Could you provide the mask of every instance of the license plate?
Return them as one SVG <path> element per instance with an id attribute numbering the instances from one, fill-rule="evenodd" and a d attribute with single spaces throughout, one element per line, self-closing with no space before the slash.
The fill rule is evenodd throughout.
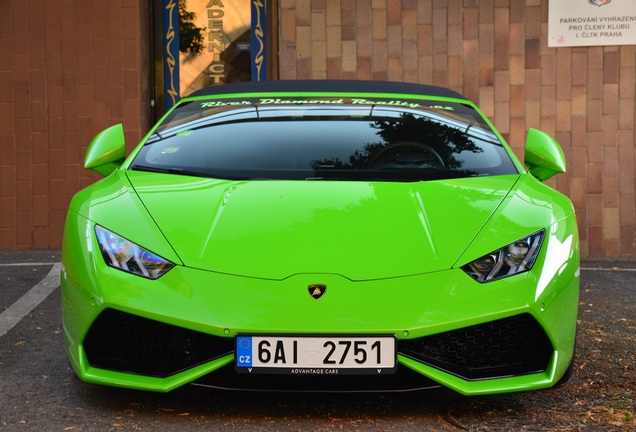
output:
<path id="1" fill-rule="evenodd" d="M 248 336 L 240 335 L 236 337 L 236 371 L 243 373 L 266 373 L 307 375 L 352 374 L 389 374 L 396 372 L 396 338 L 392 336 L 340 336 L 336 337 L 326 336 L 283 336 L 261 335 Z"/>

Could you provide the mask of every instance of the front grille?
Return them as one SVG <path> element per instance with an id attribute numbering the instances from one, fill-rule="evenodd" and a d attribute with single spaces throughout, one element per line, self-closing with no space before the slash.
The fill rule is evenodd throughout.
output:
<path id="1" fill-rule="evenodd" d="M 144 318 L 112 309 L 106 309 L 98 317 L 90 329 L 84 342 L 84 346 L 90 366 L 116 371 L 159 377 L 165 377 L 214 359 L 233 351 L 233 339 L 218 337 Z"/>
<path id="2" fill-rule="evenodd" d="M 474 380 L 520 375 L 545 371 L 552 356 L 553 348 L 547 336 L 537 321 L 529 313 L 416 339 L 399 342 L 399 350 L 402 354 L 465 379 Z"/>

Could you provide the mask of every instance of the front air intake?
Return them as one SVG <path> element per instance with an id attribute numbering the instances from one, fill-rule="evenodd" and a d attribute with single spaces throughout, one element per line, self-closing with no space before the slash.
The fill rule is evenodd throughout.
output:
<path id="1" fill-rule="evenodd" d="M 486 379 L 528 374 L 546 371 L 553 352 L 553 348 L 541 325 L 529 314 L 520 315 L 411 340 L 400 341 L 399 350 L 401 354 L 468 380 Z"/>
<path id="2" fill-rule="evenodd" d="M 84 342 L 84 347 L 90 366 L 116 371 L 158 377 L 166 377 L 222 356 L 233 351 L 233 339 L 218 337 L 111 309 L 106 309 L 100 314 L 91 327 Z"/>

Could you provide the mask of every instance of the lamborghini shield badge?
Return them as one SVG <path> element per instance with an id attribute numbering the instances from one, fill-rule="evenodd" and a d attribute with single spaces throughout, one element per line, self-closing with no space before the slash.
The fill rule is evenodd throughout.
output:
<path id="1" fill-rule="evenodd" d="M 316 300 L 320 299 L 326 293 L 327 287 L 326 285 L 318 284 L 312 284 L 307 286 L 308 290 L 308 291 L 311 296 L 312 297 Z"/>

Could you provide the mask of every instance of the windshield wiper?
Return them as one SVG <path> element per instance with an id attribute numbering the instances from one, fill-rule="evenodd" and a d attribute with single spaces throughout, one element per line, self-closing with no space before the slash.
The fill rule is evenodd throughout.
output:
<path id="1" fill-rule="evenodd" d="M 130 166 L 131 170 L 152 172 L 157 173 L 171 174 L 191 176 L 197 177 L 212 178 L 227 180 L 249 180 L 252 178 L 237 176 L 221 175 L 217 173 L 211 172 L 192 170 L 180 168 L 168 167 L 159 167 L 136 164 Z"/>
<path id="2" fill-rule="evenodd" d="M 160 173 L 175 174 L 195 176 L 203 176 L 204 174 L 198 171 L 189 170 L 180 168 L 171 168 L 157 167 L 135 164 L 130 167 L 131 170 L 153 172 Z"/>

